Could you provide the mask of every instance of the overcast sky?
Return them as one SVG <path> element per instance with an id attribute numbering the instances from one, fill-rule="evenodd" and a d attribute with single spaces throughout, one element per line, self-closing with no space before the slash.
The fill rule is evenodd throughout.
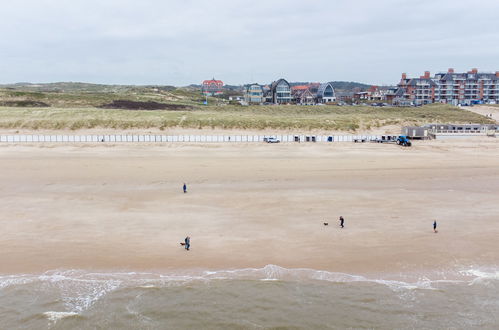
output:
<path id="1" fill-rule="evenodd" d="M 0 83 L 74 81 L 123 84 L 155 84 L 186 85 L 214 77 L 228 84 L 241 84 L 251 82 L 267 83 L 282 77 L 292 81 L 328 81 L 337 80 L 356 81 L 374 84 L 395 84 L 403 71 L 411 75 L 421 75 L 423 70 L 441 71 L 451 67 L 461 71 L 476 67 L 484 71 L 499 71 L 499 0 L 493 0 L 313 0 L 99 0 L 3 0 L 1 6 Z"/>

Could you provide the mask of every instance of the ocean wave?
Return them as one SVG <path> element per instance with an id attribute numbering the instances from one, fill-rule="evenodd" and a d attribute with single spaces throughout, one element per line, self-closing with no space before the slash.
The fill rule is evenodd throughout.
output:
<path id="1" fill-rule="evenodd" d="M 499 270 L 497 269 L 485 268 L 479 269 L 481 268 L 469 268 L 471 269 L 464 270 L 460 272 L 462 275 L 467 276 L 473 278 L 469 281 L 469 285 L 488 283 L 499 280 Z"/>
<path id="2" fill-rule="evenodd" d="M 385 285 L 394 290 L 409 289 L 432 289 L 431 285 L 431 281 L 425 278 L 413 283 L 392 280 L 376 279 L 367 278 L 365 276 L 311 269 L 307 268 L 294 268 L 290 269 L 274 265 L 267 265 L 262 268 L 251 268 L 232 270 L 210 271 L 205 273 L 203 278 L 216 279 L 258 279 L 264 281 L 272 281 L 276 280 L 289 281 L 304 281 L 308 280 L 323 281 L 338 283 L 367 282 Z"/>
<path id="3" fill-rule="evenodd" d="M 48 290 L 58 293 L 64 305 L 64 311 L 48 311 L 43 315 L 54 322 L 62 318 L 79 315 L 105 296 L 110 293 L 121 288 L 135 288 L 146 289 L 185 285 L 194 282 L 207 282 L 217 280 L 256 280 L 268 282 L 281 281 L 323 281 L 335 283 L 373 283 L 383 285 L 394 291 L 421 290 L 434 290 L 434 286 L 440 283 L 466 283 L 470 285 L 499 280 L 499 270 L 495 268 L 471 268 L 457 272 L 465 279 L 461 280 L 449 280 L 445 279 L 431 280 L 423 276 L 411 281 L 370 278 L 365 276 L 303 268 L 286 268 L 275 265 L 267 265 L 261 268 L 250 268 L 212 271 L 208 270 L 180 271 L 168 273 L 133 272 L 89 272 L 82 270 L 65 270 L 51 271 L 38 275 L 27 274 L 0 276 L 0 290 L 25 285 L 34 285 L 39 290 Z"/>

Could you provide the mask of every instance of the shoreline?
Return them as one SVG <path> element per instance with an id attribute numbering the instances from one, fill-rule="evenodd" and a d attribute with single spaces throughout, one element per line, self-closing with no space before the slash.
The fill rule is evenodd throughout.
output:
<path id="1" fill-rule="evenodd" d="M 349 273 L 301 267 L 293 268 L 288 268 L 277 265 L 269 264 L 261 267 L 229 268 L 224 269 L 218 268 L 200 269 L 202 268 L 156 269 L 63 269 L 46 270 L 41 272 L 15 273 L 0 273 L 0 288 L 21 281 L 51 281 L 55 279 L 60 280 L 64 279 L 71 280 L 85 279 L 90 280 L 118 280 L 135 282 L 139 281 L 152 282 L 156 281 L 169 282 L 181 282 L 219 280 L 245 280 L 268 281 L 301 282 L 308 282 L 321 281 L 336 283 L 356 283 L 369 282 L 388 285 L 393 284 L 403 286 L 413 285 L 423 289 L 432 283 L 471 283 L 477 280 L 499 279 L 499 267 L 495 265 L 475 265 L 461 266 L 454 269 L 441 270 L 433 269 L 406 272 L 402 273 L 386 272 Z"/>

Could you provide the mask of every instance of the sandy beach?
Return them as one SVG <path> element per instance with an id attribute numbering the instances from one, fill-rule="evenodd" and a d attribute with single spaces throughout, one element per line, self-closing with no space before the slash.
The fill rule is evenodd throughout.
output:
<path id="1" fill-rule="evenodd" d="M 327 145 L 266 144 L 210 145 L 114 145 L 74 146 L 0 145 L 0 228 L 0 264 L 2 274 L 35 273 L 56 269 L 116 270 L 227 269 L 259 267 L 271 264 L 292 268 L 307 268 L 361 274 L 443 271 L 461 266 L 499 264 L 499 234 L 499 143 L 491 138 L 469 140 L 416 142 L 414 147 L 406 149 L 392 145 L 342 143 Z M 192 249 L 186 252 L 179 244 L 187 234 L 191 236 Z M 340 215 L 345 217 L 345 228 L 340 230 L 337 220 Z M 432 222 L 437 219 L 439 234 L 432 233 Z M 182 194 L 182 183 L 187 182 L 188 194 Z"/>

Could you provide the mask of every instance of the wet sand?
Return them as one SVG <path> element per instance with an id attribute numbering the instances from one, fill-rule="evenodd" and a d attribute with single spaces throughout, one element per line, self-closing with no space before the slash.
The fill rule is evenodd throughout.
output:
<path id="1" fill-rule="evenodd" d="M 414 147 L 406 149 L 394 145 L 360 144 L 275 145 L 233 144 L 188 145 L 184 144 L 66 146 L 0 145 L 0 257 L 1 273 L 36 273 L 56 269 L 74 269 L 124 271 L 187 269 L 231 269 L 274 264 L 289 268 L 308 268 L 359 274 L 439 271 L 466 265 L 498 265 L 499 258 L 499 143 L 491 138 L 456 141 L 416 142 Z M 179 244 L 187 234 L 191 236 L 192 251 L 185 251 Z M 345 216 L 345 229 L 339 229 L 337 220 L 340 215 Z M 433 234 L 432 225 L 434 218 L 439 222 L 439 234 Z M 188 194 L 182 194 L 182 183 L 187 182 Z"/>

